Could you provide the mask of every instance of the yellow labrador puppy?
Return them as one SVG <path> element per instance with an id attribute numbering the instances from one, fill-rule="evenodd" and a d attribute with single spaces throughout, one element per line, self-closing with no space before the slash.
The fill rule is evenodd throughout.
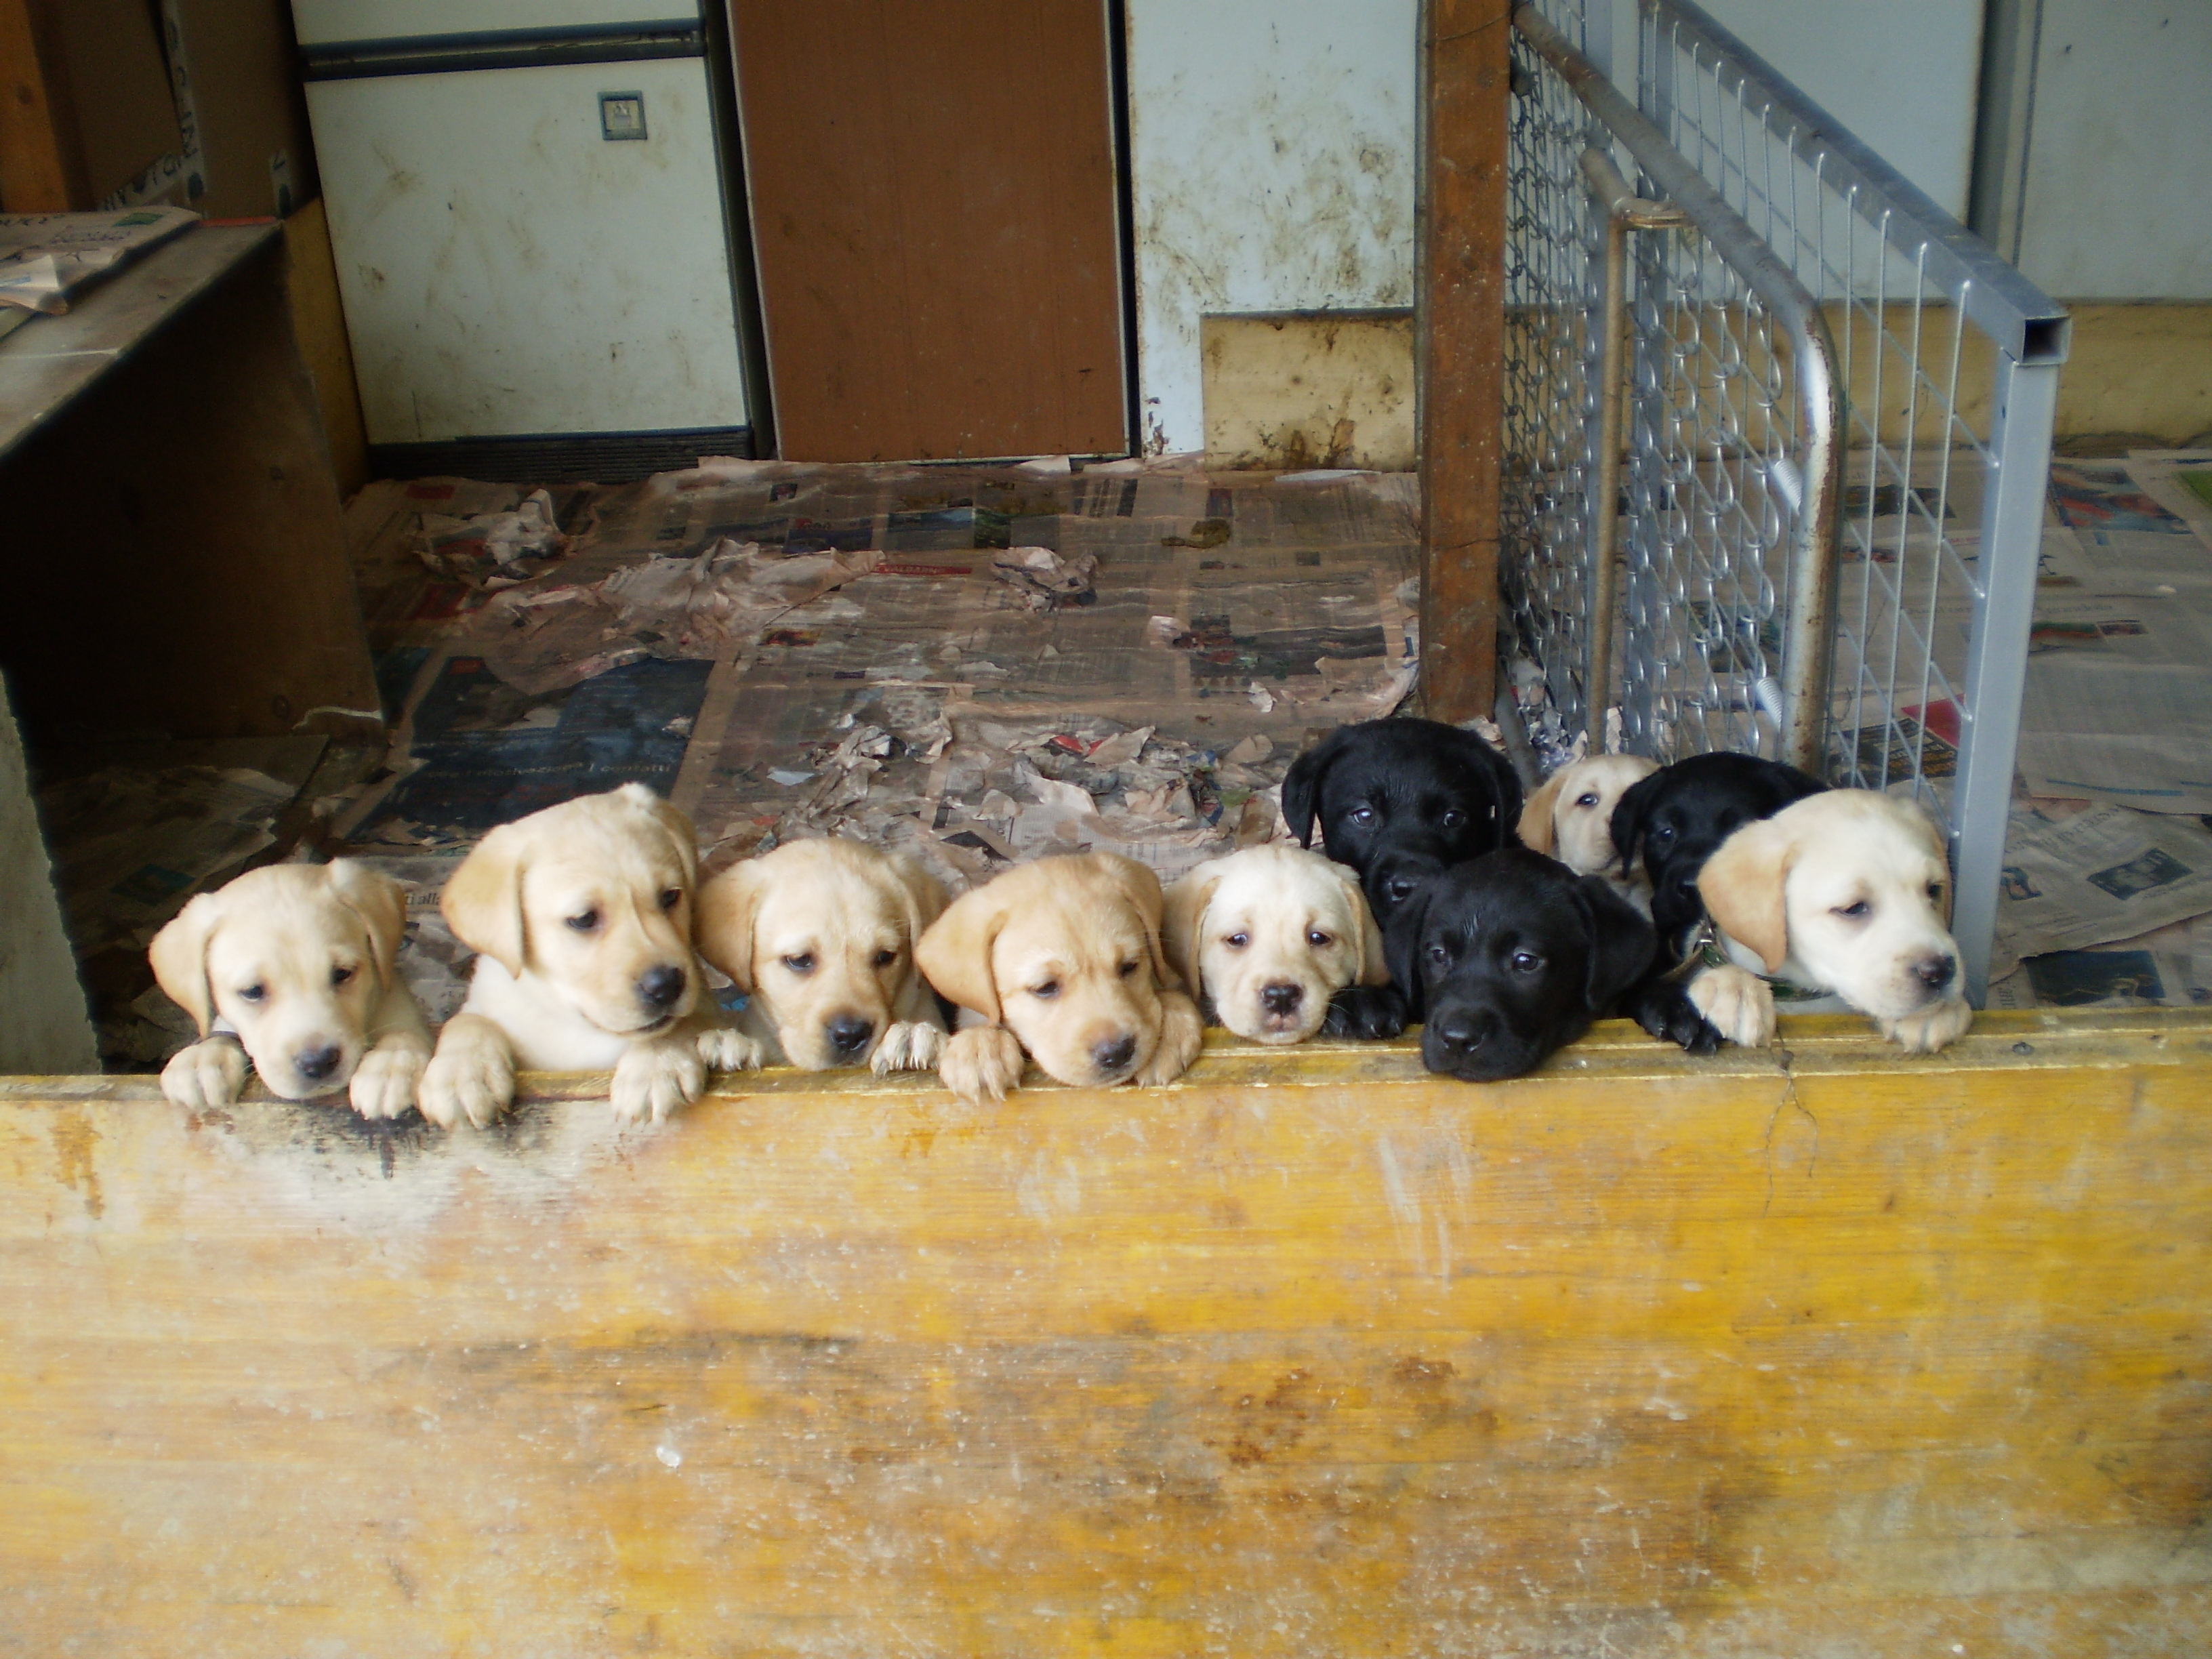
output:
<path id="1" fill-rule="evenodd" d="M 555 805 L 489 832 L 452 876 L 441 902 L 453 934 L 478 952 L 464 1009 L 447 1024 L 420 1086 L 423 1114 L 442 1126 L 487 1124 L 512 1102 L 516 1069 L 613 1072 L 611 1103 L 623 1119 L 660 1121 L 703 1092 L 707 1067 L 735 1068 L 760 1063 L 759 1043 L 723 1026 L 693 947 L 691 909 L 697 860 L 690 821 L 639 783 Z"/>
<path id="2" fill-rule="evenodd" d="M 1518 824 L 1519 839 L 1529 849 L 1559 860 L 1578 874 L 1603 876 L 1649 914 L 1650 891 L 1640 875 L 1624 884 L 1610 828 L 1614 806 L 1632 786 L 1658 769 L 1657 763 L 1644 757 L 1606 753 L 1571 762 L 1557 772 L 1526 801 Z"/>
<path id="3" fill-rule="evenodd" d="M 913 860 L 846 839 L 811 839 L 786 843 L 761 857 L 737 864 L 703 884 L 698 897 L 697 935 L 702 954 L 750 995 L 745 1017 L 753 1033 L 775 1042 L 791 1064 L 812 1071 L 866 1062 L 878 1076 L 895 1069 L 934 1070 L 947 1037 L 943 1017 L 915 961 L 913 945 L 949 902 L 944 886 Z"/>
<path id="4" fill-rule="evenodd" d="M 1692 998 L 1727 1037 L 1755 1047 L 1773 1036 L 1774 991 L 1763 976 L 1771 975 L 1804 994 L 1832 993 L 1844 1006 L 1874 1017 L 1885 1034 L 1910 1052 L 1935 1053 L 1968 1030 L 1973 1012 L 1961 994 L 1957 946 L 1948 931 L 1949 876 L 1942 839 L 1917 805 L 1875 791 L 1836 789 L 1805 799 L 1735 832 L 1708 860 L 1698 878 L 1699 889 L 1732 966 L 1711 970 L 1692 982 Z"/>
<path id="5" fill-rule="evenodd" d="M 1239 1036 L 1274 1045 L 1300 1042 L 1322 1030 L 1334 995 L 1350 985 L 1382 986 L 1390 980 L 1382 939 L 1354 871 L 1319 854 L 1281 844 L 1255 846 L 1200 865 L 1165 891 L 1163 937 L 1168 958 L 1188 985 L 1202 987 L 1224 1025 Z"/>
<path id="6" fill-rule="evenodd" d="M 1159 1085 L 1181 1075 L 1200 1049 L 1203 1023 L 1163 952 L 1159 935 L 1164 897 L 1156 875 L 1136 861 L 1111 854 L 1092 853 L 1049 858 L 1012 869 L 955 901 L 926 932 L 915 951 L 928 982 L 963 1011 L 960 1029 L 946 1042 L 939 1071 L 946 1085 L 965 1099 L 1000 1101 L 1020 1077 L 1024 1048 L 1054 1079 L 1073 1085 Z"/>
<path id="7" fill-rule="evenodd" d="M 396 967 L 405 923 L 405 897 L 398 884 L 351 860 L 339 860 L 324 866 L 277 865 L 249 871 L 216 892 L 196 896 L 153 939 L 149 954 L 159 985 L 194 1018 L 202 1038 L 172 1058 L 162 1074 L 163 1093 L 179 1106 L 204 1107 L 233 1103 L 242 1088 L 248 1059 L 272 1093 L 303 1100 L 346 1089 L 354 1109 L 368 1119 L 395 1118 L 411 1107 L 431 1044 L 423 1015 Z"/>

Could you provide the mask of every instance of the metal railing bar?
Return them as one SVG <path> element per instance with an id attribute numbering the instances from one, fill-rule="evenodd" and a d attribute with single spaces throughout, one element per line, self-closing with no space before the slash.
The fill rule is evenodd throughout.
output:
<path id="1" fill-rule="evenodd" d="M 1668 44 L 1680 52 L 1683 36 L 1712 55 L 1715 74 L 1724 82 L 1756 82 L 1764 100 L 1759 110 L 1763 125 L 1780 139 L 1799 138 L 1831 155 L 1841 180 L 1865 185 L 1898 210 L 1891 224 L 1923 236 L 1937 250 L 1936 260 L 1947 286 L 1972 282 L 1975 321 L 2011 358 L 2029 365 L 2064 361 L 2069 326 L 2065 312 L 2037 287 L 1788 82 L 1692 0 L 1641 0 L 1642 9 L 1651 19 L 1655 38 L 1671 29 Z"/>
<path id="2" fill-rule="evenodd" d="M 1828 677 L 1832 659 L 1836 483 L 1840 466 L 1841 397 L 1826 323 L 1809 292 L 1701 174 L 1525 1 L 1513 11 L 1514 27 L 1556 70 L 1665 195 L 1686 214 L 1717 254 L 1789 329 L 1798 388 L 1803 402 L 1807 452 L 1788 587 L 1802 599 L 1784 612 L 1782 704 L 1778 744 L 1784 758 L 1805 768 L 1818 767 L 1828 718 Z"/>

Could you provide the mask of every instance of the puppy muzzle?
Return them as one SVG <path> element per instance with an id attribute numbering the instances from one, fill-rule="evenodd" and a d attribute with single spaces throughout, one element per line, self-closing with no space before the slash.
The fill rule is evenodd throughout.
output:
<path id="1" fill-rule="evenodd" d="M 1496 1012 L 1481 1007 L 1458 1007 L 1434 1010 L 1423 1030 L 1423 1057 L 1425 1068 L 1468 1081 L 1492 1081 L 1514 1077 L 1528 1068 L 1529 1058 L 1525 1043 L 1519 1042 Z"/>
<path id="2" fill-rule="evenodd" d="M 1416 892 L 1421 884 L 1447 867 L 1441 859 L 1423 852 L 1395 851 L 1370 865 L 1363 884 L 1378 924 L 1386 924 L 1388 917 Z"/>
<path id="3" fill-rule="evenodd" d="M 276 1093 L 290 1099 L 310 1099 L 334 1092 L 348 1085 L 355 1066 L 344 1044 L 311 1040 L 284 1055 L 284 1067 L 292 1073 L 294 1086 L 284 1086 L 286 1079 L 262 1072 L 264 1082 Z"/>
<path id="4" fill-rule="evenodd" d="M 1137 1036 L 1133 1033 L 1124 1033 L 1094 1042 L 1090 1051 L 1092 1064 L 1100 1081 L 1103 1083 L 1119 1082 L 1134 1070 L 1139 1046 Z"/>
<path id="5" fill-rule="evenodd" d="M 842 1014 L 825 1022 L 823 1031 L 830 1048 L 841 1060 L 856 1060 L 866 1054 L 875 1034 L 875 1026 L 872 1021 L 854 1014 Z"/>

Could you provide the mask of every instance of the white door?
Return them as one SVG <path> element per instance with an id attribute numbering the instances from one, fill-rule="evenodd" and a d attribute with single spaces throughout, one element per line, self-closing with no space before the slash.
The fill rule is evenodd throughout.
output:
<path id="1" fill-rule="evenodd" d="M 703 59 L 687 58 L 314 81 L 307 88 L 368 438 L 377 445 L 507 434 L 614 433 L 747 424 L 723 228 L 720 188 Z M 641 114 L 644 137 L 609 137 L 603 127 L 631 131 Z"/>

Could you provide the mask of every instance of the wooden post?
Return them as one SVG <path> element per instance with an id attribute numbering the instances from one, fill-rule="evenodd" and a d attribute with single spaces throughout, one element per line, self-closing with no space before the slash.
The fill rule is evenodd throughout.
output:
<path id="1" fill-rule="evenodd" d="M 1504 283 L 1510 0 L 1424 0 L 1421 33 L 1421 167 L 1416 326 L 1422 498 L 1421 684 L 1427 714 L 1455 722 L 1491 712 L 1495 695 Z"/>
<path id="2" fill-rule="evenodd" d="M 75 112 L 65 82 L 56 71 L 58 60 L 38 0 L 0 0 L 0 211 L 20 213 L 64 211 L 90 206 L 89 190 L 76 137 Z"/>

